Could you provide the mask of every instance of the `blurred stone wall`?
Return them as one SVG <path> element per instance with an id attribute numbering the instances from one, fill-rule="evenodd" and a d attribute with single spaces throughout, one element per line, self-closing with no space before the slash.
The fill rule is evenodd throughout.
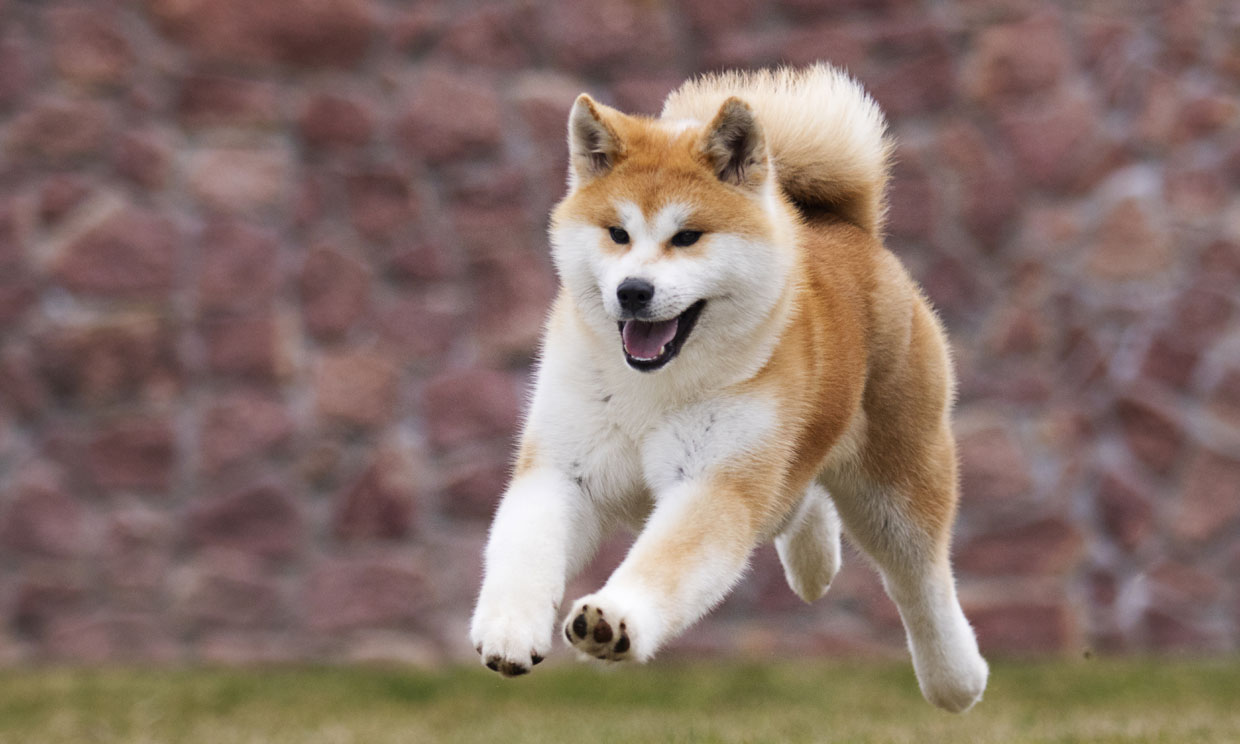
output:
<path id="1" fill-rule="evenodd" d="M 571 99 L 582 90 L 629 111 L 655 113 L 667 91 L 696 71 L 826 59 L 850 68 L 884 104 L 899 142 L 888 242 L 923 283 L 949 326 L 959 369 L 964 496 L 955 553 L 965 604 L 988 650 L 1018 653 L 1235 649 L 1240 596 L 1240 8 L 1224 0 L 1040 2 L 740 0 L 456 3 L 371 0 L 0 0 L 0 660 L 9 661 L 368 659 L 445 660 L 472 656 L 465 635 L 488 517 L 503 486 L 541 319 L 555 288 L 544 237 L 547 211 L 564 189 L 563 126 Z M 855 551 L 826 599 L 808 608 L 791 595 L 768 545 L 732 598 L 677 646 L 681 652 L 902 654 L 898 616 Z M 624 552 L 624 540 L 611 543 L 573 592 L 595 587 Z"/>

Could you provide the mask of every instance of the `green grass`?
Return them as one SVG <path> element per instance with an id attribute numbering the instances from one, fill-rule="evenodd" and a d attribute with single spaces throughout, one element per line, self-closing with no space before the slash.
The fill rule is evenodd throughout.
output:
<path id="1" fill-rule="evenodd" d="M 426 671 L 385 668 L 315 668 L 242 670 L 37 669 L 0 671 L 0 742 L 226 744 L 356 744 L 467 742 L 606 744 L 612 742 L 740 743 L 745 742 L 1004 742 L 1163 742 L 1179 744 L 1240 741 L 1240 663 L 1226 661 L 1092 661 L 995 664 L 987 697 L 974 711 L 958 717 L 938 711 L 921 700 L 909 665 L 826 661 L 766 664 L 673 664 L 603 669 L 572 664 L 548 665 L 519 680 L 503 680 L 479 667 Z"/>

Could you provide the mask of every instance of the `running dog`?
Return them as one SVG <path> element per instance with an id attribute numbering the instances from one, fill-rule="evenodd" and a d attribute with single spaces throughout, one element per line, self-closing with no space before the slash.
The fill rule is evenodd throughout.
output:
<path id="1" fill-rule="evenodd" d="M 549 652 L 565 582 L 585 565 L 607 532 L 624 524 L 640 531 L 626 558 L 599 590 L 572 602 L 559 631 L 581 654 L 601 659 L 644 661 L 720 602 L 744 573 L 751 551 L 773 538 L 791 588 L 808 603 L 823 596 L 840 565 L 840 526 L 872 558 L 902 616 L 920 688 L 928 701 L 950 711 L 965 711 L 982 697 L 989 671 L 958 600 L 949 560 L 949 541 L 958 498 L 957 462 L 950 420 L 954 381 L 942 327 L 923 295 L 881 238 L 890 150 L 883 113 L 861 87 L 837 68 L 817 67 L 712 75 L 689 82 L 669 96 L 660 118 L 629 116 L 581 95 L 569 113 L 569 192 L 553 211 L 550 236 L 560 289 L 548 321 L 534 389 L 511 481 L 493 520 L 471 633 L 484 665 L 508 677 L 526 673 Z"/>

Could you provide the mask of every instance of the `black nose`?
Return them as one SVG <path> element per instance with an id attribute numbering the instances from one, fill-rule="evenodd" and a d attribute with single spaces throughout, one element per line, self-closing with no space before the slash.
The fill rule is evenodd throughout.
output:
<path id="1" fill-rule="evenodd" d="M 622 309 L 629 312 L 636 313 L 646 308 L 653 296 L 655 289 L 651 283 L 642 279 L 632 278 L 627 278 L 619 284 L 617 291 L 617 298 Z"/>

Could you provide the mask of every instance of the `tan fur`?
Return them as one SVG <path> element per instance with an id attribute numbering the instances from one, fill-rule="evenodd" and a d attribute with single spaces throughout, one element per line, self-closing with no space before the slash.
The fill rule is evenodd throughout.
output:
<path id="1" fill-rule="evenodd" d="M 761 541 L 784 534 L 780 555 L 795 590 L 809 601 L 821 595 L 838 565 L 840 523 L 875 561 L 905 623 L 919 681 L 928 700 L 951 711 L 965 710 L 980 698 L 988 673 L 956 595 L 947 554 L 958 495 L 955 449 L 949 419 L 954 383 L 943 328 L 903 265 L 882 245 L 880 233 L 890 145 L 878 107 L 846 75 L 822 65 L 805 70 L 723 74 L 690 82 L 669 97 L 662 119 L 628 116 L 581 96 L 569 116 L 570 190 L 552 214 L 552 234 L 563 285 L 549 324 L 547 358 L 576 361 L 547 387 L 540 387 L 517 461 L 518 494 L 552 516 L 575 513 L 588 544 L 603 527 L 591 510 L 634 516 L 646 524 L 626 559 L 598 593 L 577 600 L 562 629 L 578 651 L 604 660 L 645 659 L 719 601 L 742 574 L 748 555 Z M 665 327 L 701 307 L 698 326 L 649 357 L 625 365 L 617 326 L 632 321 Z M 615 309 L 616 286 L 647 274 L 666 277 L 668 309 L 633 321 Z M 480 611 L 474 621 L 481 648 L 504 648 L 513 636 L 500 633 L 489 647 L 486 631 L 509 622 Z M 503 673 L 523 674 L 526 653 L 490 656 Z M 568 479 L 575 484 L 564 507 L 537 494 Z M 514 517 L 492 542 L 536 541 L 520 532 Z M 698 243 L 673 248 L 668 239 L 682 230 L 701 231 Z M 562 431 L 579 431 L 566 417 L 579 415 L 591 424 L 576 441 Z M 600 447 L 597 482 L 580 465 Z M 609 238 L 623 224 L 645 237 Z M 485 598 L 510 592 L 498 578 Z M 552 596 L 521 598 L 534 609 Z M 539 400 L 556 400 L 559 408 L 539 410 Z M 712 435 L 716 412 L 726 420 Z M 637 369 L 658 363 L 648 378 Z"/>
<path id="2" fill-rule="evenodd" d="M 803 74 L 762 73 L 704 78 L 673 93 L 663 115 L 701 112 L 733 91 L 757 96 L 755 104 L 772 151 L 797 252 L 796 281 L 789 284 L 789 318 L 774 316 L 762 333 L 784 331 L 766 366 L 735 389 L 766 392 L 778 400 L 782 425 L 769 447 L 732 467 L 719 493 L 744 495 L 748 508 L 762 517 L 747 522 L 749 542 L 772 532 L 823 468 L 828 456 L 854 419 L 867 422 L 859 462 L 852 464 L 868 482 L 889 485 L 906 503 L 901 507 L 940 553 L 946 549 L 956 499 L 954 445 L 946 423 L 952 383 L 941 326 L 910 277 L 876 236 L 887 165 L 856 155 L 853 161 L 813 150 L 806 144 L 820 141 L 797 130 L 806 123 L 783 110 L 783 96 L 796 95 Z M 721 230 L 771 239 L 778 230 L 745 192 L 715 178 L 711 151 L 699 128 L 670 133 L 655 120 L 622 114 L 591 101 L 589 106 L 619 147 L 609 153 L 611 171 L 569 195 L 555 211 L 555 221 L 585 219 L 601 225 L 616 224 L 615 202 L 635 202 L 647 215 L 674 201 L 696 205 L 691 225 L 708 233 Z M 676 566 L 688 540 L 719 542 L 717 517 L 712 529 L 689 529 L 646 562 L 659 576 Z M 848 490 L 832 477 L 838 495 L 847 502 Z M 601 250 L 622 251 L 625 247 L 604 240 Z M 705 130 L 718 126 L 724 115 L 719 112 Z M 710 250 L 705 239 L 694 250 Z M 822 212 L 831 205 L 838 214 Z"/>
<path id="3" fill-rule="evenodd" d="M 789 68 L 713 74 L 688 82 L 668 97 L 661 118 L 710 120 L 728 98 L 737 97 L 752 106 L 758 113 L 783 188 L 794 201 L 810 209 L 834 211 L 874 236 L 880 231 L 884 211 L 883 190 L 887 180 L 891 145 L 883 137 L 885 125 L 871 100 L 855 101 L 853 81 L 844 73 L 822 64 L 799 70 Z M 830 117 L 823 117 L 815 111 L 815 106 L 835 109 Z"/>

